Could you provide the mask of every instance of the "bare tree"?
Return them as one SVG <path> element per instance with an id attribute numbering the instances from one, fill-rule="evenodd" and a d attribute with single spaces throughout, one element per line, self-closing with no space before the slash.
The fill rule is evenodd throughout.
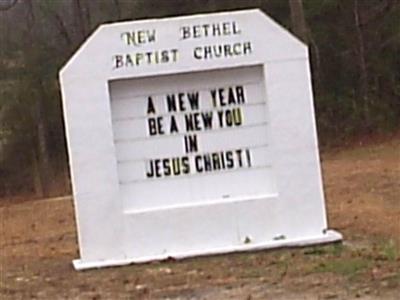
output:
<path id="1" fill-rule="evenodd" d="M 85 19 L 83 10 L 82 5 L 82 0 L 74 0 L 73 3 L 73 8 L 75 19 L 75 27 L 77 31 L 78 35 L 78 39 L 80 43 L 85 37 L 87 33 L 86 23 L 84 19 Z"/>
<path id="2" fill-rule="evenodd" d="M 34 118 L 36 125 L 36 144 L 37 154 L 33 156 L 34 164 L 34 172 L 39 170 L 39 176 L 33 175 L 41 181 L 35 186 L 39 188 L 37 191 L 38 195 L 49 196 L 50 190 L 50 186 L 49 182 L 53 179 L 53 172 L 50 158 L 48 140 L 48 126 L 46 122 L 45 105 L 44 100 L 46 97 L 44 90 L 42 78 L 34 75 L 32 81 L 35 85 L 38 92 L 36 101 L 35 114 Z M 27 34 L 26 47 L 29 54 L 28 58 L 35 60 L 36 58 L 36 52 L 33 46 L 35 42 L 35 28 L 36 18 L 34 6 L 34 2 L 31 0 L 23 2 L 27 4 L 26 28 Z M 36 161 L 37 159 L 39 168 L 35 168 Z"/>
<path id="3" fill-rule="evenodd" d="M 321 68 L 320 53 L 319 48 L 306 22 L 302 0 L 289 0 L 290 11 L 291 21 L 293 33 L 305 43 L 310 45 L 311 49 L 311 54 L 313 70 L 313 74 L 314 84 L 316 92 L 319 92 L 321 88 Z"/>
<path id="4" fill-rule="evenodd" d="M 295 35 L 300 38 L 303 42 L 308 43 L 308 31 L 304 15 L 303 4 L 302 0 L 289 0 L 290 12 L 292 27 L 292 29 Z"/>
<path id="5" fill-rule="evenodd" d="M 364 112 L 364 118 L 366 122 L 369 115 L 369 106 L 367 96 L 368 90 L 368 81 L 367 66 L 365 54 L 365 44 L 362 25 L 360 15 L 360 5 L 358 0 L 354 0 L 353 12 L 354 18 L 355 29 L 356 29 L 357 56 L 359 71 L 359 96 L 363 102 Z"/>
<path id="6" fill-rule="evenodd" d="M 17 2 L 17 0 L 0 0 L 0 11 L 5 11 L 11 9 Z"/>
<path id="7" fill-rule="evenodd" d="M 122 18 L 121 8 L 119 0 L 113 0 L 114 6 L 116 13 L 118 21 L 119 20 Z"/>

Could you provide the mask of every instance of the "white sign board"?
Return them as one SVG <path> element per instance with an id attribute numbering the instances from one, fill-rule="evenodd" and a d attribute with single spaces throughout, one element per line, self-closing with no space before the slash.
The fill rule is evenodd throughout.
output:
<path id="1" fill-rule="evenodd" d="M 189 256 L 328 242 L 342 239 L 339 233 L 327 230 L 327 226 L 319 162 L 307 47 L 258 10 L 249 10 L 175 18 L 128 22 L 103 25 L 89 38 L 60 73 L 81 259 L 73 261 L 75 268 L 80 269 Z"/>

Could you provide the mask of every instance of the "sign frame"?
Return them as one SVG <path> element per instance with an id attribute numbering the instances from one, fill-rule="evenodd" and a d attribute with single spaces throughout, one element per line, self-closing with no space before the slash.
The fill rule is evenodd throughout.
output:
<path id="1" fill-rule="evenodd" d="M 308 51 L 305 45 L 259 10 L 248 10 L 109 24 L 102 25 L 94 32 L 60 71 L 60 79 L 80 254 L 80 259 L 74 260 L 73 264 L 76 270 L 175 258 L 282 247 L 301 246 L 342 240 L 341 234 L 333 230 L 328 230 L 317 139 Z M 109 81 L 144 78 L 239 68 L 250 68 L 256 66 L 262 68 L 265 91 L 269 114 L 269 141 L 278 194 L 220 199 L 203 203 L 165 206 L 139 210 L 124 210 L 121 199 L 111 113 Z M 231 45 L 231 49 L 221 57 L 204 57 L 204 47 L 209 45 Z M 167 50 L 164 61 L 154 58 Z M 146 61 L 144 53 L 152 53 Z"/>

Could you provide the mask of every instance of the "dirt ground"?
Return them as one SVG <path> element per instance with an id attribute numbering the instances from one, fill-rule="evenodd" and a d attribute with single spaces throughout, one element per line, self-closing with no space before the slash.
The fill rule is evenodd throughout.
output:
<path id="1" fill-rule="evenodd" d="M 344 234 L 344 242 L 332 245 L 234 254 L 146 264 L 77 272 L 72 269 L 71 260 L 78 257 L 72 202 L 70 198 L 34 201 L 0 201 L 0 217 L 1 221 L 0 236 L 0 299 L 202 299 L 400 299 L 400 136 L 388 141 L 366 145 L 354 145 L 345 150 L 336 151 L 330 150 L 322 155 L 324 180 L 330 228 L 336 229 Z"/>

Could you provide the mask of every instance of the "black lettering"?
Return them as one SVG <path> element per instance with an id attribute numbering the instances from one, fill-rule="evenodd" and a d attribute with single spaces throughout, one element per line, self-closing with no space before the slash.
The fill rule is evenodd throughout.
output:
<path id="1" fill-rule="evenodd" d="M 251 160 L 251 156 L 250 151 L 251 150 L 247 149 L 245 151 L 246 154 L 248 167 L 251 167 L 252 165 Z"/>
<path id="2" fill-rule="evenodd" d="M 212 167 L 211 156 L 209 155 L 204 155 L 203 158 L 204 166 L 204 170 L 207 172 L 212 171 Z"/>
<path id="3" fill-rule="evenodd" d="M 125 57 L 125 66 L 132 66 L 134 65 L 133 61 L 131 57 L 131 55 L 127 54 Z"/>
<path id="4" fill-rule="evenodd" d="M 227 151 L 226 154 L 226 165 L 228 169 L 232 169 L 234 166 L 234 162 L 233 155 L 232 151 Z"/>
<path id="5" fill-rule="evenodd" d="M 215 45 L 212 47 L 213 51 L 214 57 L 218 58 L 222 56 L 223 52 L 223 46 L 221 45 Z"/>
<path id="6" fill-rule="evenodd" d="M 209 130 L 212 129 L 213 112 L 211 111 L 207 112 L 203 112 L 202 115 L 202 116 L 204 127 L 205 130 Z"/>
<path id="7" fill-rule="evenodd" d="M 148 99 L 148 101 L 147 114 L 154 114 L 156 112 L 155 109 L 153 102 L 152 97 L 149 96 Z"/>
<path id="8" fill-rule="evenodd" d="M 222 153 L 219 153 L 221 165 L 221 169 L 225 169 L 226 168 L 225 163 L 225 152 L 220 152 Z"/>
<path id="9" fill-rule="evenodd" d="M 193 131 L 194 129 L 194 124 L 192 114 L 186 114 L 185 117 L 185 123 L 186 131 Z"/>
<path id="10" fill-rule="evenodd" d="M 156 159 L 155 161 L 154 159 L 154 172 L 156 177 L 162 177 L 162 175 L 160 171 L 160 167 L 161 161 L 160 159 Z"/>
<path id="11" fill-rule="evenodd" d="M 178 60 L 178 49 L 171 49 L 172 57 L 172 61 L 175 62 Z"/>
<path id="12" fill-rule="evenodd" d="M 163 119 L 162 117 L 159 117 L 155 118 L 149 118 L 148 121 L 148 128 L 150 136 L 156 135 L 158 134 L 163 135 L 164 133 L 163 126 L 162 121 L 163 123 Z"/>
<path id="13" fill-rule="evenodd" d="M 146 172 L 146 176 L 147 178 L 151 178 L 154 177 L 155 174 L 154 169 L 153 160 L 150 160 L 149 162 L 150 170 Z"/>
<path id="14" fill-rule="evenodd" d="M 170 123 L 170 134 L 174 133 L 178 133 L 179 132 L 177 124 L 175 117 L 176 116 L 171 116 Z"/>
<path id="15" fill-rule="evenodd" d="M 193 56 L 197 59 L 202 59 L 201 52 L 202 48 L 200 47 L 195 47 L 193 52 Z"/>
<path id="16" fill-rule="evenodd" d="M 233 123 L 233 119 L 232 112 L 231 110 L 226 110 L 225 113 L 225 123 L 228 127 L 232 127 Z"/>
<path id="17" fill-rule="evenodd" d="M 242 109 L 241 108 L 237 108 L 232 110 L 234 124 L 237 126 L 238 126 L 242 125 L 243 119 Z"/>
<path id="18" fill-rule="evenodd" d="M 245 44 L 244 42 L 243 49 L 243 53 L 244 55 L 249 54 L 252 52 L 252 47 L 251 42 L 246 42 Z"/>
<path id="19" fill-rule="evenodd" d="M 222 54 L 223 50 L 222 52 L 223 47 L 220 45 L 216 45 L 212 46 L 212 51 L 213 49 L 212 55 L 213 53 L 212 58 L 218 57 L 216 58 L 218 58 L 222 56 Z M 211 50 L 211 47 L 210 48 Z"/>
<path id="20" fill-rule="evenodd" d="M 231 34 L 230 29 L 230 22 L 224 22 L 222 23 L 223 35 L 229 35 Z"/>
<path id="21" fill-rule="evenodd" d="M 203 58 L 205 59 L 212 58 L 212 47 L 210 46 L 204 46 L 203 49 Z"/>
<path id="22" fill-rule="evenodd" d="M 137 35 L 138 43 L 141 44 L 145 43 L 145 34 L 144 34 L 145 32 L 140 30 L 140 31 L 137 32 Z"/>
<path id="23" fill-rule="evenodd" d="M 230 44 L 225 44 L 224 47 L 224 55 L 225 57 L 229 56 L 233 56 L 232 49 Z"/>
<path id="24" fill-rule="evenodd" d="M 189 174 L 190 172 L 190 166 L 189 157 L 186 156 L 182 158 L 182 173 L 185 174 Z"/>
<path id="25" fill-rule="evenodd" d="M 221 168 L 221 166 L 219 157 L 218 153 L 212 153 L 212 158 L 213 168 L 211 169 L 216 170 L 222 169 Z"/>
<path id="26" fill-rule="evenodd" d="M 198 144 L 197 135 L 187 135 L 184 137 L 185 153 L 197 152 L 198 150 Z"/>
<path id="27" fill-rule="evenodd" d="M 165 133 L 163 127 L 163 117 L 157 117 L 157 122 L 158 132 L 161 136 L 162 135 Z"/>
<path id="28" fill-rule="evenodd" d="M 236 102 L 235 95 L 232 87 L 229 87 L 228 92 L 228 103 L 231 104 L 235 104 Z"/>
<path id="29" fill-rule="evenodd" d="M 200 155 L 196 155 L 194 159 L 195 163 L 196 172 L 201 173 L 203 172 L 203 168 L 201 166 L 201 162 L 202 156 Z"/>
<path id="30" fill-rule="evenodd" d="M 148 121 L 148 129 L 150 136 L 156 135 L 157 134 L 156 119 L 154 118 L 149 118 Z"/>
<path id="31" fill-rule="evenodd" d="M 193 114 L 194 118 L 194 123 L 196 131 L 197 131 L 201 130 L 200 121 L 200 113 L 197 113 L 197 112 Z"/>
<path id="32" fill-rule="evenodd" d="M 186 131 L 188 132 L 193 131 L 197 131 L 201 129 L 200 126 L 199 117 L 200 117 L 199 113 L 192 113 L 194 114 L 189 114 L 185 115 L 185 119 Z"/>
<path id="33" fill-rule="evenodd" d="M 141 60 L 143 60 L 144 56 L 144 54 L 140 52 L 138 53 L 136 53 L 135 56 L 135 63 L 137 66 L 140 65 Z M 127 58 L 128 60 L 128 56 L 131 57 L 128 55 L 127 54 Z"/>
<path id="34" fill-rule="evenodd" d="M 146 55 L 147 63 L 151 63 L 152 59 L 151 58 L 153 53 L 151 52 L 146 52 L 145 55 Z M 158 63 L 158 61 L 155 62 Z M 157 58 L 157 55 L 156 56 Z"/>
<path id="35" fill-rule="evenodd" d="M 164 50 L 162 51 L 161 52 L 161 63 L 168 63 L 169 61 L 169 52 L 168 50 Z"/>
<path id="36" fill-rule="evenodd" d="M 191 109 L 192 110 L 198 110 L 199 108 L 199 92 L 196 92 L 192 93 L 188 93 L 187 96 Z"/>
<path id="37" fill-rule="evenodd" d="M 173 158 L 172 161 L 172 169 L 173 175 L 176 175 L 174 176 L 180 175 L 181 170 L 180 163 L 180 159 L 178 158 Z"/>
<path id="38" fill-rule="evenodd" d="M 154 63 L 157 64 L 159 63 L 159 52 L 148 52 L 148 60 L 150 64 L 151 60 L 151 56 L 153 56 L 154 60 Z"/>
<path id="39" fill-rule="evenodd" d="M 244 90 L 243 86 L 236 86 L 235 90 L 236 90 L 237 103 L 240 104 L 241 104 L 245 103 L 245 99 Z"/>
<path id="40" fill-rule="evenodd" d="M 225 97 L 224 96 L 224 90 L 225 89 L 222 88 L 218 89 L 219 103 L 220 106 L 225 106 L 226 104 L 226 102 L 224 102 Z"/>
<path id="41" fill-rule="evenodd" d="M 233 47 L 232 47 L 234 55 L 238 56 L 242 54 L 241 50 L 242 48 L 242 43 L 237 43 L 233 44 Z"/>
<path id="42" fill-rule="evenodd" d="M 164 159 L 163 162 L 163 166 L 164 174 L 165 176 L 169 176 L 171 175 L 171 171 L 170 160 L 168 159 Z"/>
<path id="43" fill-rule="evenodd" d="M 232 22 L 232 32 L 235 36 L 236 35 L 241 33 L 241 30 L 237 26 L 236 22 Z"/>
<path id="44" fill-rule="evenodd" d="M 180 28 L 181 30 L 181 37 L 182 41 L 184 39 L 190 38 L 191 34 L 190 33 L 190 28 L 189 26 L 185 26 Z"/>
<path id="45" fill-rule="evenodd" d="M 235 151 L 236 153 L 239 165 L 239 167 L 242 167 L 243 165 L 241 154 L 242 154 L 242 150 L 240 149 L 239 149 Z"/>
<path id="46" fill-rule="evenodd" d="M 156 32 L 155 30 L 149 31 L 151 30 L 147 31 L 148 37 L 148 41 L 149 43 L 154 42 L 155 42 L 156 38 Z"/>
<path id="47" fill-rule="evenodd" d="M 193 27 L 193 38 L 197 38 L 201 37 L 201 30 L 200 25 L 196 25 L 194 26 Z"/>
<path id="48" fill-rule="evenodd" d="M 167 99 L 166 97 L 167 103 L 167 108 L 168 112 L 173 112 L 171 111 L 175 112 L 177 111 L 175 98 L 175 94 L 174 94 L 167 95 Z"/>
<path id="49" fill-rule="evenodd" d="M 117 68 L 123 67 L 123 56 L 121 55 L 115 55 L 113 56 L 114 62 L 114 69 L 119 69 Z"/>
<path id="50" fill-rule="evenodd" d="M 212 98 L 212 103 L 214 108 L 217 107 L 216 94 L 216 89 L 214 89 L 210 91 Z"/>
<path id="51" fill-rule="evenodd" d="M 217 111 L 219 123 L 219 127 L 222 128 L 224 127 L 223 116 L 224 111 L 222 109 L 221 111 Z"/>
<path id="52" fill-rule="evenodd" d="M 124 42 L 128 45 L 136 45 L 135 37 L 134 32 L 130 33 L 132 32 L 124 32 L 121 34 L 121 38 L 126 41 Z"/>
<path id="53" fill-rule="evenodd" d="M 208 32 L 210 25 L 208 24 L 204 24 L 202 25 L 204 34 L 205 37 L 208 37 L 209 33 L 209 30 Z"/>
<path id="54" fill-rule="evenodd" d="M 184 98 L 185 94 L 183 93 L 178 93 L 178 100 L 179 110 L 182 111 L 186 111 L 184 100 Z"/>
<path id="55" fill-rule="evenodd" d="M 215 36 L 220 36 L 221 34 L 221 29 L 219 24 L 217 22 L 216 24 L 212 24 L 212 35 Z"/>

